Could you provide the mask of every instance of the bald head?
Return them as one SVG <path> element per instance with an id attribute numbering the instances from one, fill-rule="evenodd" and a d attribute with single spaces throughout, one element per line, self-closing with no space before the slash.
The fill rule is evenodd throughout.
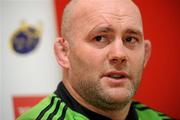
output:
<path id="1" fill-rule="evenodd" d="M 84 21 L 79 21 L 80 18 L 87 17 L 87 13 L 88 14 L 90 14 L 94 12 L 99 11 L 104 8 L 107 7 L 110 9 L 116 9 L 114 8 L 117 4 L 120 10 L 124 12 L 126 12 L 124 8 L 126 7 L 126 9 L 131 9 L 131 12 L 135 12 L 129 14 L 136 14 L 139 18 L 141 22 L 141 16 L 138 8 L 132 1 L 134 0 L 70 0 L 70 1 L 66 6 L 64 10 L 62 19 L 61 34 L 63 38 L 67 40 L 71 39 L 70 36 L 77 34 L 75 33 L 76 29 L 80 29 L 82 28 L 77 28 L 76 24 L 80 24 Z M 89 15 L 88 17 L 90 17 L 93 15 Z"/>
<path id="2" fill-rule="evenodd" d="M 64 9 L 63 15 L 62 18 L 61 30 L 61 34 L 63 38 L 67 39 L 68 33 L 70 32 L 72 23 L 73 20 L 71 20 L 71 16 L 73 11 L 73 9 L 78 0 L 71 0 L 66 6 Z"/>

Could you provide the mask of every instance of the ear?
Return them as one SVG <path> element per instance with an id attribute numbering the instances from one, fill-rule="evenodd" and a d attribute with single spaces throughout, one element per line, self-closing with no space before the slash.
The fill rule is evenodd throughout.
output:
<path id="1" fill-rule="evenodd" d="M 62 66 L 64 68 L 69 68 L 69 65 L 68 52 L 69 51 L 68 42 L 62 38 L 57 38 L 57 39 L 54 44 L 54 50 L 55 54 L 58 64 Z"/>
<path id="2" fill-rule="evenodd" d="M 146 40 L 144 41 L 145 45 L 144 43 L 145 47 L 145 54 L 144 59 L 145 57 L 144 62 L 144 68 L 146 66 L 149 59 L 151 55 L 151 42 L 148 40 Z"/>

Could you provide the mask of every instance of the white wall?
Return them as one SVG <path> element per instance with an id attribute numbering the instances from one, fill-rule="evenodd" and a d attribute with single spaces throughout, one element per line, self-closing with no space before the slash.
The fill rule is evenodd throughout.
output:
<path id="1" fill-rule="evenodd" d="M 0 0 L 0 120 L 2 120 L 2 0 Z"/>
<path id="2" fill-rule="evenodd" d="M 58 65 L 56 63 L 53 51 L 53 43 L 56 37 L 55 16 L 53 5 L 53 0 L 5 0 L 3 6 L 3 25 L 1 28 L 3 28 L 3 38 L 2 42 L 3 56 L 3 69 L 2 73 L 3 75 L 3 79 L 2 94 L 3 98 L 1 98 L 3 103 L 2 105 L 3 109 L 2 114 L 2 120 L 14 120 L 14 114 L 12 100 L 13 95 L 40 95 L 38 94 L 46 95 L 54 91 L 59 81 L 61 76 Z M 23 20 L 29 23 L 34 25 L 39 24 L 36 22 L 41 22 L 43 27 L 43 34 L 37 49 L 30 53 L 25 55 L 20 55 L 14 52 L 9 46 L 12 35 L 19 27 Z M 1 117 L 1 112 L 0 115 Z"/>

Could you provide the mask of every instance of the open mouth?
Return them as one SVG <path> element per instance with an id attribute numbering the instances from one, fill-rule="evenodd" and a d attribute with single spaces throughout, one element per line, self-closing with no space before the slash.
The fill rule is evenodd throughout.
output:
<path id="1" fill-rule="evenodd" d="M 115 74 L 111 74 L 113 75 L 108 75 L 108 77 L 115 79 L 122 79 L 127 77 L 125 75 Z"/>
<path id="2" fill-rule="evenodd" d="M 113 79 L 118 80 L 126 78 L 129 78 L 128 74 L 126 72 L 116 71 L 110 71 L 112 72 L 108 72 L 104 74 L 104 77 L 107 77 Z"/>

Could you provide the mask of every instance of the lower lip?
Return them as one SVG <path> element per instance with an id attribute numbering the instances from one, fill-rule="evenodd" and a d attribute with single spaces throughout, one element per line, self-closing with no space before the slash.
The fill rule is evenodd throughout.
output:
<path id="1" fill-rule="evenodd" d="M 112 86 L 115 86 L 124 85 L 122 84 L 126 82 L 130 79 L 126 78 L 123 78 L 117 79 L 109 77 L 103 77 L 103 81 L 104 79 L 108 84 Z"/>

